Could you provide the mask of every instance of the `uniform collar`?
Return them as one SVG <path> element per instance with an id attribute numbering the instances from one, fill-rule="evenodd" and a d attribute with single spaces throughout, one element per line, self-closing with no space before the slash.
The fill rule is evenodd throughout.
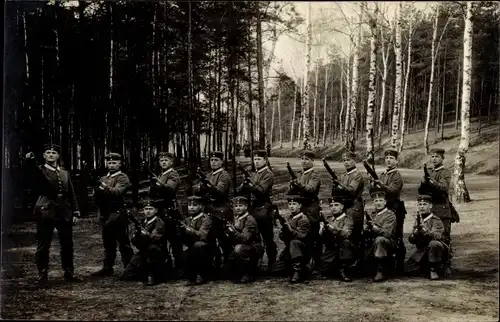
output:
<path id="1" fill-rule="evenodd" d="M 390 170 L 386 170 L 385 174 L 389 174 L 398 170 L 397 169 L 396 167 Z"/>
<path id="2" fill-rule="evenodd" d="M 297 218 L 302 215 L 304 214 L 301 212 L 299 212 L 299 213 L 292 217 L 292 220 Z"/>
<path id="3" fill-rule="evenodd" d="M 385 208 L 380 211 L 376 213 L 376 215 L 380 215 L 386 212 L 388 209 L 386 206 Z"/>
<path id="4" fill-rule="evenodd" d="M 55 168 L 52 166 L 46 163 L 45 162 L 44 167 L 52 171 L 60 171 L 60 167 L 58 166 L 55 167 Z"/>
<path id="5" fill-rule="evenodd" d="M 107 177 L 115 177 L 121 173 L 121 172 L 120 170 L 112 174 L 109 172 L 108 171 Z"/>
<path id="6" fill-rule="evenodd" d="M 338 221 L 346 217 L 346 215 L 347 214 L 343 213 L 342 214 L 333 220 Z"/>
<path id="7" fill-rule="evenodd" d="M 224 170 L 223 169 L 222 167 L 218 169 L 217 170 L 212 172 L 212 175 L 214 175 Z"/>
<path id="8" fill-rule="evenodd" d="M 191 221 L 195 221 L 204 215 L 204 213 L 202 212 L 191 219 L 193 220 Z"/>
<path id="9" fill-rule="evenodd" d="M 310 168 L 302 172 L 302 174 L 305 174 L 313 171 L 313 167 Z"/>
<path id="10" fill-rule="evenodd" d="M 247 211 L 246 213 L 236 219 L 241 220 L 247 217 L 249 214 Z"/>
<path id="11" fill-rule="evenodd" d="M 154 217 L 148 220 L 148 219 L 145 220 L 146 224 L 147 225 L 148 225 L 154 222 L 157 218 L 156 214 Z"/>
<path id="12" fill-rule="evenodd" d="M 162 176 L 167 174 L 173 170 L 173 168 L 170 168 L 166 170 L 161 174 Z"/>
<path id="13" fill-rule="evenodd" d="M 441 165 L 438 167 L 433 169 L 433 171 L 437 171 L 442 169 L 442 168 L 445 166 Z"/>
<path id="14" fill-rule="evenodd" d="M 358 170 L 356 167 L 354 168 L 348 172 L 347 173 L 348 175 L 353 173 L 357 171 Z"/>
<path id="15" fill-rule="evenodd" d="M 423 218 L 423 222 L 425 222 L 429 220 L 429 219 L 433 217 L 433 215 L 431 212 L 428 216 L 427 214 L 427 217 Z"/>
<path id="16" fill-rule="evenodd" d="M 268 169 L 268 166 L 266 166 L 262 168 L 257 171 L 257 173 L 260 173 Z"/>

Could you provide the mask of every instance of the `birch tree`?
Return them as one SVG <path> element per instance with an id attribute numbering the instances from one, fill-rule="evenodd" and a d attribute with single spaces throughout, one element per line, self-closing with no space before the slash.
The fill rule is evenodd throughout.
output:
<path id="1" fill-rule="evenodd" d="M 386 45 L 384 34 L 385 34 L 382 27 L 381 33 L 381 37 L 382 43 L 381 41 L 382 49 L 381 47 L 382 56 L 383 70 L 382 74 L 381 95 L 380 103 L 379 118 L 378 117 L 379 123 L 377 136 L 378 138 L 378 145 L 380 149 L 381 144 L 383 125 L 383 119 L 385 110 L 386 92 L 386 88 L 388 72 L 389 67 L 388 60 L 390 54 L 390 50 L 391 46 L 390 45 L 392 41 L 392 33 Z"/>
<path id="2" fill-rule="evenodd" d="M 324 92 L 324 96 L 323 117 L 323 139 L 322 137 L 323 146 L 326 146 L 326 141 L 327 123 L 327 119 L 326 115 L 327 109 L 327 100 L 328 86 L 328 82 L 329 70 L 328 65 L 325 65 L 325 76 L 324 85 L 325 83 Z M 319 134 L 318 136 L 317 143 L 319 142 Z M 333 99 L 332 101 L 332 106 L 333 104 Z"/>
<path id="3" fill-rule="evenodd" d="M 315 83 L 315 89 L 313 105 L 313 138 L 312 142 L 315 142 L 318 135 L 319 127 L 317 110 L 318 92 L 319 67 L 321 62 L 319 59 L 316 62 Z"/>
<path id="4" fill-rule="evenodd" d="M 295 83 L 294 81 L 293 87 L 294 91 L 294 95 L 293 110 L 291 126 L 290 137 L 291 146 L 293 149 L 294 145 L 294 135 L 295 121 L 295 117 L 297 110 L 297 89 L 296 85 L 298 82 L 298 78 Z"/>
<path id="5" fill-rule="evenodd" d="M 399 149 L 398 135 L 399 137 L 399 113 L 401 105 L 402 65 L 401 35 L 401 22 L 402 24 L 401 15 L 402 4 L 401 1 L 397 9 L 396 20 L 397 18 L 396 26 L 395 43 L 396 73 L 393 114 L 392 121 L 391 146 L 392 149 Z"/>
<path id="6" fill-rule="evenodd" d="M 375 95 L 376 87 L 375 89 L 376 75 L 377 47 L 377 27 L 378 5 L 379 4 L 375 3 L 375 9 L 373 15 L 369 15 L 369 23 L 371 32 L 370 47 L 370 60 L 369 75 L 368 96 L 366 120 L 366 138 L 367 158 L 372 165 L 374 165 L 374 149 L 373 126 L 373 119 L 375 100 Z"/>
<path id="7" fill-rule="evenodd" d="M 409 13 L 408 36 L 408 46 L 407 57 L 406 70 L 404 83 L 403 98 L 402 106 L 401 129 L 401 135 L 399 148 L 399 152 L 401 152 L 403 148 L 404 142 L 404 135 L 406 123 L 406 118 L 408 86 L 409 78 L 411 71 L 411 53 L 412 47 L 413 25 L 413 15 L 410 7 Z"/>
<path id="8" fill-rule="evenodd" d="M 310 108 L 309 103 L 309 79 L 310 69 L 312 32 L 311 27 L 311 3 L 309 3 L 307 13 L 307 21 L 306 44 L 305 64 L 304 71 L 304 86 L 302 98 L 303 114 L 302 112 L 303 132 L 303 143 L 304 149 L 309 149 L 309 135 L 310 137 L 309 128 L 309 112 Z"/>
<path id="9" fill-rule="evenodd" d="M 463 44 L 463 73 L 462 96 L 461 121 L 461 138 L 455 159 L 454 171 L 455 185 L 455 198 L 457 202 L 470 202 L 471 200 L 465 182 L 464 177 L 466 156 L 469 146 L 470 124 L 470 105 L 471 93 L 472 71 L 472 45 L 473 31 L 472 2 L 468 1 L 465 22 Z"/>

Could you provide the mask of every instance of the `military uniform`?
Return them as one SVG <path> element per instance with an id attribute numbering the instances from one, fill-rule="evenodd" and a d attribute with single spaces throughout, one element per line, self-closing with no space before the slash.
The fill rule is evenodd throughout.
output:
<path id="1" fill-rule="evenodd" d="M 214 222 L 210 215 L 201 211 L 201 212 L 184 220 L 185 224 L 181 229 L 182 242 L 189 248 L 184 253 L 185 261 L 184 270 L 189 281 L 201 284 L 205 282 L 210 277 L 210 273 L 213 273 L 213 268 L 214 257 L 217 252 L 216 233 Z M 189 196 L 187 202 L 196 202 L 203 203 L 203 198 L 196 196 Z"/>
<path id="2" fill-rule="evenodd" d="M 102 235 L 104 250 L 104 258 L 103 269 L 92 274 L 94 276 L 111 276 L 113 273 L 113 268 L 115 263 L 117 242 L 120 250 L 121 258 L 125 268 L 128 264 L 133 256 L 133 252 L 128 234 L 128 222 L 126 210 L 124 208 L 124 195 L 131 184 L 127 175 L 120 171 L 112 173 L 110 172 L 99 180 L 103 183 L 99 187 L 95 189 L 95 200 L 96 204 L 99 208 L 99 218 L 102 225 Z M 111 153 L 106 156 L 106 160 L 121 160 L 121 155 L 115 153 Z"/>
<path id="3" fill-rule="evenodd" d="M 171 167 L 159 175 L 157 180 L 153 180 L 149 190 L 149 197 L 157 201 L 159 209 L 159 214 L 166 224 L 167 236 L 169 236 L 168 242 L 170 243 L 172 250 L 172 254 L 174 258 L 176 267 L 180 268 L 182 252 L 182 245 L 179 239 L 179 233 L 175 224 L 168 219 L 171 217 L 175 220 L 182 220 L 182 216 L 178 208 L 177 201 L 177 193 L 180 182 L 180 178 L 178 173 L 175 169 Z M 173 155 L 169 153 L 161 152 L 158 155 L 158 159 L 166 158 L 173 160 Z"/>
<path id="4" fill-rule="evenodd" d="M 414 230 L 408 239 L 410 243 L 416 245 L 417 248 L 407 261 L 406 266 L 407 272 L 411 274 L 422 269 L 427 265 L 431 272 L 431 279 L 439 279 L 436 271 L 439 265 L 444 263 L 445 257 L 448 247 L 444 238 L 444 227 L 442 222 L 438 217 L 431 213 L 428 213 L 421 221 L 421 225 L 426 231 L 420 231 L 416 221 L 414 225 Z M 428 196 L 420 196 L 418 200 L 425 200 L 430 203 L 432 199 Z"/>
<path id="5" fill-rule="evenodd" d="M 397 221 L 396 216 L 393 211 L 385 207 L 383 210 L 372 212 L 371 219 L 371 225 L 367 222 L 367 234 L 372 241 L 372 246 L 368 251 L 368 255 L 369 257 L 373 256 L 377 262 L 377 273 L 373 280 L 377 282 L 385 279 L 385 274 L 390 263 L 392 253 L 396 245 L 396 235 Z M 385 197 L 385 193 L 384 189 L 374 188 L 370 192 L 373 199 L 380 197 Z"/>
<path id="6" fill-rule="evenodd" d="M 272 273 L 277 275 L 280 274 L 288 274 L 291 270 L 295 273 L 292 278 L 292 282 L 298 282 L 303 280 L 306 269 L 307 261 L 310 257 L 310 232 L 311 226 L 308 217 L 301 211 L 293 215 L 288 219 L 285 225 L 281 227 L 280 238 L 285 244 L 285 248 L 282 250 L 272 268 Z M 287 197 L 289 202 L 293 201 L 302 202 L 302 197 L 292 195 Z"/>
<path id="7" fill-rule="evenodd" d="M 302 211 L 307 215 L 311 225 L 311 231 L 312 253 L 315 262 L 319 261 L 322 249 L 319 237 L 319 229 L 320 225 L 319 218 L 321 209 L 318 196 L 320 189 L 321 181 L 319 176 L 312 167 L 304 170 L 300 173 L 297 179 L 297 185 L 292 182 L 290 194 L 300 194 L 303 198 L 303 202 Z M 309 160 L 314 160 L 314 153 L 311 151 L 303 151 L 302 156 L 311 159 Z"/>
<path id="8" fill-rule="evenodd" d="M 159 216 L 155 215 L 148 218 L 145 218 L 141 226 L 142 230 L 135 231 L 132 242 L 137 248 L 138 252 L 134 254 L 129 263 L 126 267 L 120 279 L 123 280 L 140 280 L 146 282 L 149 276 L 149 285 L 153 285 L 165 279 L 165 263 L 168 256 L 168 250 L 165 243 L 165 224 Z M 143 203 L 143 207 L 150 206 L 154 206 L 152 200 L 146 199 Z"/>
<path id="9" fill-rule="evenodd" d="M 31 175 L 31 181 L 33 188 L 39 196 L 34 208 L 34 213 L 37 223 L 37 247 L 35 255 L 35 260 L 39 274 L 39 282 L 45 282 L 48 276 L 49 254 L 54 228 L 58 231 L 59 242 L 61 249 L 61 261 L 65 279 L 69 281 L 80 281 L 73 276 L 74 271 L 73 254 L 74 253 L 72 232 L 73 224 L 73 216 L 79 217 L 79 210 L 77 200 L 71 179 L 68 171 L 56 165 L 52 166 L 47 163 L 41 166 L 36 166 L 33 159 L 27 159 L 27 165 Z M 52 150 L 59 153 L 59 146 L 51 144 L 45 146 L 46 150 Z"/>
<path id="10" fill-rule="evenodd" d="M 232 273 L 234 279 L 244 283 L 252 281 L 256 277 L 258 260 L 262 257 L 264 251 L 258 229 L 258 224 L 255 218 L 247 212 L 244 214 L 235 218 L 233 224 L 226 227 L 226 233 L 230 242 L 233 246 L 233 250 L 229 257 L 228 264 L 226 268 L 227 272 Z M 242 197 L 237 197 L 233 199 L 233 203 L 241 203 L 248 204 L 247 198 Z"/>
<path id="11" fill-rule="evenodd" d="M 322 242 L 325 246 L 325 250 L 321 256 L 316 273 L 322 276 L 328 276 L 336 270 L 340 273 L 342 280 L 347 282 L 351 280 L 348 275 L 348 270 L 353 260 L 357 248 L 351 240 L 353 227 L 354 223 L 351 217 L 347 216 L 345 212 L 336 216 L 334 215 L 323 219 L 322 225 L 320 231 L 321 238 Z M 329 203 L 338 202 L 344 204 L 345 197 L 338 195 L 330 198 Z"/>
<path id="12" fill-rule="evenodd" d="M 252 216 L 257 222 L 258 226 L 258 230 L 261 235 L 264 242 L 268 259 L 268 268 L 271 267 L 276 260 L 277 252 L 277 247 L 274 238 L 273 212 L 272 207 L 271 197 L 274 179 L 273 173 L 269 167 L 266 166 L 252 173 L 250 180 L 255 184 L 254 186 L 243 184 L 241 187 L 240 192 L 243 196 L 248 194 L 251 199 L 251 203 L 249 211 Z M 255 156 L 267 157 L 266 151 L 260 150 L 255 152 Z"/>

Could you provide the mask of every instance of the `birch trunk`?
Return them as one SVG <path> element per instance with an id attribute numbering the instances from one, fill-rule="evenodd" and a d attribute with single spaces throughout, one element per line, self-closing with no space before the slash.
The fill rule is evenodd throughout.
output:
<path id="1" fill-rule="evenodd" d="M 309 94 L 308 96 L 309 88 L 309 80 L 310 66 L 312 33 L 311 26 L 311 3 L 308 4 L 307 21 L 307 25 L 306 48 L 305 63 L 304 80 L 304 89 L 302 97 L 303 113 L 302 119 L 303 121 L 303 135 L 304 139 L 303 144 L 304 149 L 309 149 L 309 135 L 310 137 L 309 128 L 309 112 L 310 108 L 309 103 Z"/>
<path id="2" fill-rule="evenodd" d="M 350 63 L 348 60 L 347 69 L 346 92 L 346 109 L 344 123 L 343 141 L 345 145 L 347 144 L 349 123 L 350 121 L 350 116 L 349 118 L 351 107 L 351 93 L 350 89 L 351 79 L 351 74 Z"/>
<path id="3" fill-rule="evenodd" d="M 445 47 L 445 52 L 443 66 L 443 82 L 441 98 L 441 114 L 440 116 L 441 142 L 444 138 L 444 112 L 446 97 L 446 90 L 445 92 L 446 86 L 446 66 L 447 54 L 447 50 Z"/>
<path id="4" fill-rule="evenodd" d="M 459 65 L 457 78 L 456 95 L 456 106 L 455 113 L 456 111 L 455 118 L 455 129 L 458 130 L 458 127 L 459 111 L 460 104 L 459 106 L 460 98 L 460 87 L 461 81 L 460 83 L 461 69 L 461 65 Z"/>
<path id="5" fill-rule="evenodd" d="M 322 137 L 323 146 L 326 146 L 326 141 L 327 123 L 327 119 L 326 115 L 327 111 L 327 100 L 328 80 L 328 65 L 325 65 L 325 77 L 324 84 L 325 82 L 324 95 L 324 99 L 323 118 L 323 139 Z M 317 143 L 319 143 L 319 136 L 318 134 L 318 139 Z M 332 104 L 333 106 L 333 102 L 332 100 Z M 333 114 L 332 117 L 333 119 Z"/>
<path id="6" fill-rule="evenodd" d="M 317 107 L 318 86 L 319 66 L 319 59 L 316 63 L 315 82 L 315 91 L 313 105 L 313 137 L 312 142 L 315 142 L 317 137 L 317 133 L 319 126 L 318 122 Z"/>
<path id="7" fill-rule="evenodd" d="M 469 146 L 470 122 L 470 105 L 472 73 L 472 40 L 473 32 L 472 9 L 472 2 L 468 1 L 467 4 L 467 11 L 464 30 L 464 36 L 463 41 L 464 45 L 463 54 L 463 74 L 462 97 L 461 124 L 461 139 L 455 159 L 454 173 L 455 183 L 455 198 L 457 202 L 470 202 L 471 200 L 464 179 L 464 175 L 466 156 Z"/>
<path id="8" fill-rule="evenodd" d="M 279 138 L 279 147 L 281 148 L 283 147 L 282 134 L 282 130 L 281 111 L 281 89 L 282 88 L 278 87 L 278 99 L 277 103 L 278 117 Z"/>
<path id="9" fill-rule="evenodd" d="M 343 72 L 343 63 L 341 60 L 341 66 L 340 85 L 340 94 L 341 104 L 341 108 L 340 112 L 338 116 L 339 120 L 339 130 L 341 138 L 342 143 L 343 142 L 344 136 L 344 131 L 342 119 L 343 114 L 345 105 L 344 103 L 343 86 L 344 73 Z"/>
<path id="10" fill-rule="evenodd" d="M 290 140 L 292 149 L 294 146 L 294 134 L 295 122 L 295 118 L 297 110 L 297 92 L 296 83 L 293 84 L 294 94 L 294 99 L 292 119 L 291 125 Z M 298 79 L 297 82 L 298 84 Z"/>
<path id="11" fill-rule="evenodd" d="M 272 109 L 271 113 L 272 113 L 271 119 L 271 123 L 270 136 L 269 142 L 272 148 L 273 142 L 274 127 L 275 113 L 275 109 L 276 111 L 275 105 L 276 101 L 272 100 L 270 106 L 271 104 L 271 109 Z"/>
<path id="12" fill-rule="evenodd" d="M 408 86 L 409 78 L 411 70 L 411 60 L 412 38 L 413 29 L 412 22 L 412 17 L 410 17 L 409 22 L 408 45 L 406 72 L 404 84 L 404 88 L 402 108 L 401 127 L 401 135 L 399 148 L 399 152 L 403 151 L 405 129 L 406 125 L 407 98 L 408 96 Z"/>
<path id="13" fill-rule="evenodd" d="M 380 149 L 382 138 L 382 134 L 384 122 L 385 108 L 386 94 L 386 90 L 388 71 L 388 59 L 390 52 L 390 44 L 387 44 L 387 48 L 384 49 L 384 34 L 382 30 L 381 34 L 382 38 L 382 54 L 383 70 L 381 90 L 381 95 L 379 115 L 379 123 L 377 136 L 378 138 L 378 146 Z"/>
<path id="14" fill-rule="evenodd" d="M 264 150 L 265 146 L 265 113 L 264 90 L 263 67 L 262 30 L 260 12 L 260 8 L 257 8 L 257 28 L 256 32 L 257 40 L 257 56 L 258 78 L 258 89 L 259 111 L 258 109 L 259 117 L 259 148 Z"/>
<path id="15" fill-rule="evenodd" d="M 399 113 L 401 105 L 401 101 L 402 69 L 402 63 L 401 40 L 401 13 L 402 3 L 400 3 L 398 7 L 396 30 L 395 41 L 396 75 L 395 85 L 394 100 L 392 123 L 391 144 L 391 148 L 395 149 L 399 149 Z"/>
<path id="16" fill-rule="evenodd" d="M 378 6 L 379 5 L 375 4 L 375 9 L 374 16 L 370 21 L 370 28 L 372 33 L 370 43 L 370 60 L 369 75 L 368 96 L 366 118 L 366 135 L 367 157 L 368 161 L 374 166 L 374 148 L 373 125 L 373 119 L 375 100 L 376 89 L 375 85 L 376 81 L 376 73 L 377 49 L 377 25 L 376 18 L 378 14 Z"/>

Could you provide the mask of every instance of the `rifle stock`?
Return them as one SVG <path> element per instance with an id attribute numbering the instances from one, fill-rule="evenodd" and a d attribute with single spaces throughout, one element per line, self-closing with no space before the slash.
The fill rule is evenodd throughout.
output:
<path id="1" fill-rule="evenodd" d="M 290 176 L 292 180 L 297 180 L 297 176 L 296 175 L 291 167 L 290 163 L 288 161 L 287 163 L 287 169 Z"/>
<path id="2" fill-rule="evenodd" d="M 339 180 L 338 177 L 334 171 L 329 165 L 325 159 L 323 158 L 322 160 L 325 168 L 330 175 L 334 184 L 339 188 L 346 190 L 347 190 L 346 187 L 341 184 L 338 180 Z"/>
<path id="3" fill-rule="evenodd" d="M 430 180 L 430 174 L 429 172 L 426 164 L 425 163 L 423 168 L 424 174 L 425 183 L 426 182 L 428 183 Z"/>
<path id="4" fill-rule="evenodd" d="M 364 166 L 370 176 L 375 180 L 379 180 L 379 178 L 378 176 L 372 167 L 368 164 L 366 160 L 364 160 L 363 163 Z"/>

